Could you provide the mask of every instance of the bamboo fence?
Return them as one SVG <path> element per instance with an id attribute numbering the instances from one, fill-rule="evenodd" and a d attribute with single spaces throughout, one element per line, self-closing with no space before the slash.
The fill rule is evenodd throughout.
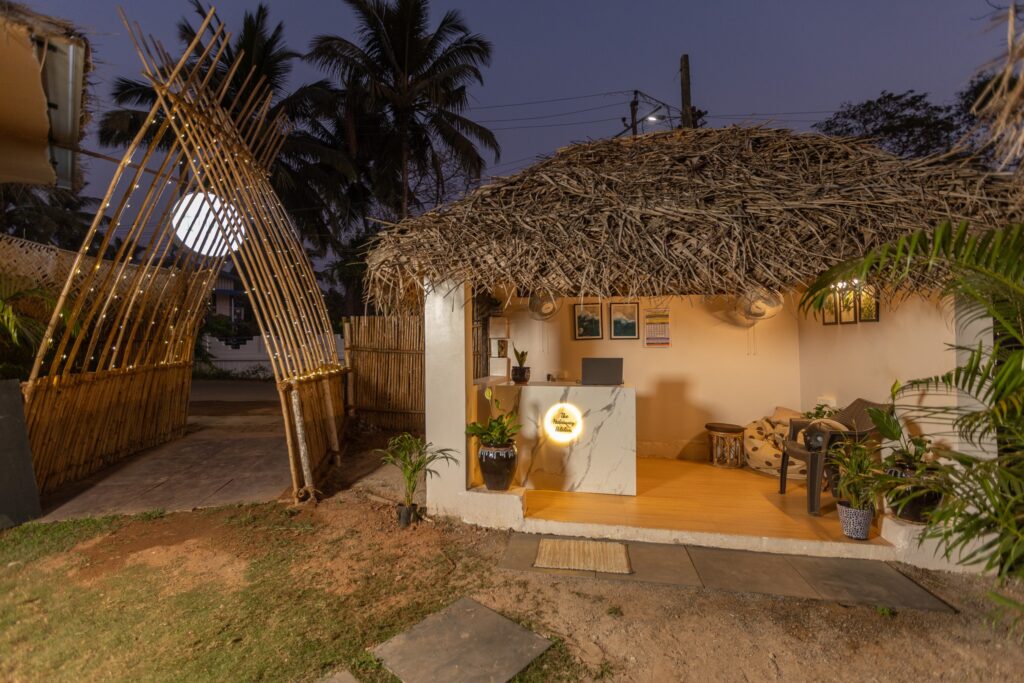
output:
<path id="1" fill-rule="evenodd" d="M 425 428 L 424 339 L 423 318 L 418 316 L 355 316 L 344 319 L 345 354 L 351 371 L 350 380 L 350 395 L 353 408 L 360 421 L 378 428 L 423 433 Z"/>
<path id="2" fill-rule="evenodd" d="M 316 497 L 318 473 L 339 449 L 344 417 L 344 367 L 340 363 L 323 300 L 310 263 L 270 185 L 269 168 L 284 141 L 283 118 L 268 116 L 273 94 L 266 82 L 237 72 L 240 61 L 222 63 L 230 38 L 210 10 L 184 53 L 176 60 L 137 26 L 124 20 L 157 99 L 117 167 L 98 211 L 68 273 L 24 391 L 28 428 L 41 492 L 90 473 L 131 452 L 180 435 L 185 425 L 194 345 L 212 283 L 230 253 L 248 295 L 270 356 L 284 415 L 295 498 Z M 106 254 L 117 236 L 114 258 L 101 262 L 87 255 L 95 241 L 99 254 Z"/>

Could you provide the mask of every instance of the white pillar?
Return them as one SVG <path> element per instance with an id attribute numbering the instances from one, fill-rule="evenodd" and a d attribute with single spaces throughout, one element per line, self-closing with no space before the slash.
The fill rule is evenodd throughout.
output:
<path id="1" fill-rule="evenodd" d="M 458 515 L 459 496 L 467 490 L 468 472 L 468 449 L 465 427 L 473 414 L 471 317 L 472 313 L 467 286 L 441 282 L 425 295 L 424 311 L 425 385 L 425 415 L 426 439 L 436 447 L 454 449 L 457 462 L 437 464 L 436 469 L 438 476 L 426 480 L 427 509 L 433 514 Z"/>

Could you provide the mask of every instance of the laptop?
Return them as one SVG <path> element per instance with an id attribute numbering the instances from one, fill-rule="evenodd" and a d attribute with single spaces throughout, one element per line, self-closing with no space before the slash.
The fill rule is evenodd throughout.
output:
<path id="1" fill-rule="evenodd" d="M 621 385 L 623 381 L 623 358 L 582 358 L 581 385 L 611 386 Z"/>

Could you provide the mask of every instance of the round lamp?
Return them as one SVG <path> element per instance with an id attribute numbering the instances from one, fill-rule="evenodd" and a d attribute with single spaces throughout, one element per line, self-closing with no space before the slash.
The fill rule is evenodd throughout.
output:
<path id="1" fill-rule="evenodd" d="M 235 208 L 212 194 L 204 193 L 188 193 L 179 198 L 174 207 L 171 220 L 177 238 L 188 248 L 204 256 L 220 257 L 239 248 L 245 235 L 245 230 L 241 219 Z M 229 239 L 226 240 L 218 224 L 218 219 Z"/>
<path id="2" fill-rule="evenodd" d="M 571 403 L 559 403 L 552 406 L 545 415 L 543 423 L 547 436 L 554 441 L 560 443 L 568 443 L 576 439 L 582 431 L 583 425 L 583 418 L 579 409 Z"/>

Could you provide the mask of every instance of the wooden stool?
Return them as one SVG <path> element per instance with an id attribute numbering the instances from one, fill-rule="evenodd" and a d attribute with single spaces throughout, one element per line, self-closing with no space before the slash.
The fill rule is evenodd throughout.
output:
<path id="1" fill-rule="evenodd" d="M 735 424 L 725 423 L 707 423 L 705 427 L 709 435 L 709 460 L 714 466 L 728 468 L 739 468 L 743 466 L 743 439 L 744 427 Z"/>

